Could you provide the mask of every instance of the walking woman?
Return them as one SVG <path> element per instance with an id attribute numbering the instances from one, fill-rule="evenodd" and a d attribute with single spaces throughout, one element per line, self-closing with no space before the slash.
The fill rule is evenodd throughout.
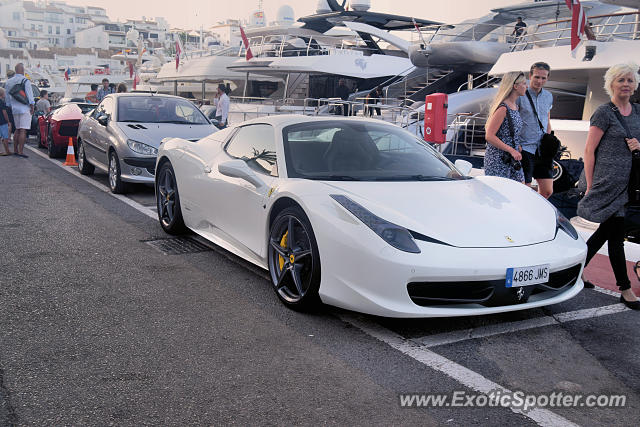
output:
<path id="1" fill-rule="evenodd" d="M 624 251 L 624 225 L 625 205 L 628 201 L 628 188 L 632 164 L 632 151 L 640 149 L 640 107 L 630 103 L 630 98 L 638 86 L 638 66 L 634 63 L 613 65 L 605 74 L 605 89 L 612 101 L 598 107 L 591 117 L 584 157 L 584 167 L 586 183 L 585 195 L 578 205 L 578 215 L 590 221 L 600 223 L 599 227 L 587 241 L 588 252 L 585 266 L 589 262 L 606 241 L 608 245 L 609 260 L 615 276 L 617 285 L 621 291 L 620 301 L 631 309 L 640 310 L 640 302 L 632 290 L 626 268 L 626 259 Z M 630 139 L 624 125 L 629 128 Z M 593 287 L 590 283 L 586 281 L 586 287 Z"/>
<path id="2" fill-rule="evenodd" d="M 519 139 L 523 123 L 516 104 L 518 97 L 524 95 L 527 89 L 526 78 L 523 72 L 511 72 L 504 75 L 497 94 L 490 108 L 486 127 L 485 138 L 488 143 L 484 159 L 484 167 L 485 175 L 498 176 L 524 182 L 524 176 L 520 162 L 521 158 Z"/>

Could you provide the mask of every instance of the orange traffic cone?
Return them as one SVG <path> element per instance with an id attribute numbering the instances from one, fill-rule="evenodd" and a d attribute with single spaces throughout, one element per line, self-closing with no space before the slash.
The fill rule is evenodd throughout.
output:
<path id="1" fill-rule="evenodd" d="M 75 154 L 73 144 L 73 138 L 69 136 L 69 142 L 67 151 L 66 160 L 63 164 L 65 166 L 78 166 L 78 164 L 75 159 Z"/>

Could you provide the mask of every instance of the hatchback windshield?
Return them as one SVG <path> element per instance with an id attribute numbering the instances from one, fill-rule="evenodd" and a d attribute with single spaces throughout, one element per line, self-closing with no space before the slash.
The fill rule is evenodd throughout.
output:
<path id="1" fill-rule="evenodd" d="M 296 124 L 284 128 L 283 136 L 286 164 L 289 177 L 323 180 L 382 181 L 434 181 L 464 179 L 446 158 L 423 142 L 402 129 L 393 126 L 367 122 L 324 121 Z"/>
<path id="2" fill-rule="evenodd" d="M 125 122 L 164 123 L 189 124 L 197 125 L 204 124 L 210 124 L 202 113 L 195 105 L 185 99 L 156 96 L 126 96 L 124 97 L 118 97 L 118 122 Z"/>

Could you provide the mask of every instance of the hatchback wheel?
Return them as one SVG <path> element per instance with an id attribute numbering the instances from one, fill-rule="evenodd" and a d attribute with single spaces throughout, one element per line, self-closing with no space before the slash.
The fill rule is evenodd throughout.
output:
<path id="1" fill-rule="evenodd" d="M 320 301 L 318 293 L 320 282 L 320 262 L 316 240 L 310 223 L 305 213 L 298 207 L 292 207 L 284 210 L 276 217 L 270 231 L 268 255 L 269 270 L 273 286 L 278 296 L 285 305 L 295 310 L 307 310 L 316 306 Z"/>
<path id="2" fill-rule="evenodd" d="M 109 157 L 109 165 L 108 172 L 109 186 L 112 193 L 117 194 L 122 194 L 126 191 L 126 187 L 125 183 L 121 180 L 121 172 L 118 157 L 115 151 L 111 150 Z"/>
<path id="3" fill-rule="evenodd" d="M 158 172 L 156 182 L 156 190 L 157 208 L 159 221 L 164 231 L 170 234 L 180 234 L 186 230 L 182 215 L 176 177 L 173 168 L 169 162 L 165 162 L 161 166 Z"/>
<path id="4" fill-rule="evenodd" d="M 77 157 L 78 169 L 82 175 L 90 175 L 94 173 L 95 167 L 86 160 L 86 154 L 84 149 L 84 145 L 78 138 L 77 146 L 78 144 Z"/>

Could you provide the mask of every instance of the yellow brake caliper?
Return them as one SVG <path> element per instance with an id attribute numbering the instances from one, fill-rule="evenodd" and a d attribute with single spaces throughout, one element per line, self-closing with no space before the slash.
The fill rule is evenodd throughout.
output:
<path id="1" fill-rule="evenodd" d="M 281 240 L 280 245 L 281 247 L 286 249 L 287 245 L 288 235 L 288 230 L 283 236 Z M 285 260 L 280 254 L 279 257 L 279 264 L 280 270 L 282 270 L 284 266 Z"/>

